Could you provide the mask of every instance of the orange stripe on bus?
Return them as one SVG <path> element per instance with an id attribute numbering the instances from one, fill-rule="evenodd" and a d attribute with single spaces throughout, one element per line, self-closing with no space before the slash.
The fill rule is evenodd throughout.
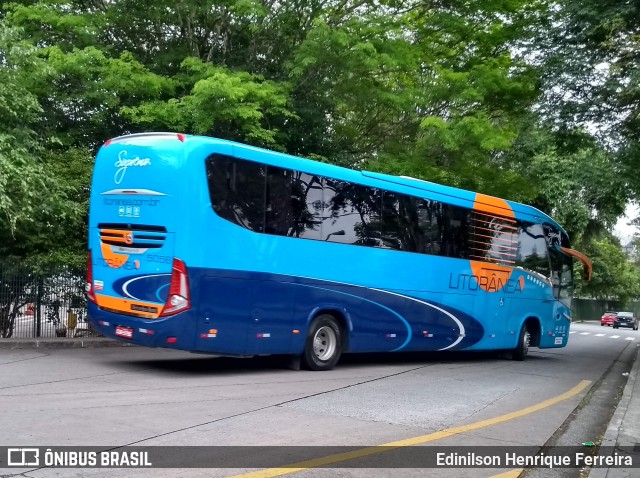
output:
<path id="1" fill-rule="evenodd" d="M 125 238 L 112 236 L 101 236 L 101 240 L 103 241 L 107 240 L 111 242 L 115 242 L 124 244 L 126 245 L 127 243 Z"/>
<path id="2" fill-rule="evenodd" d="M 490 263 L 471 260 L 470 263 L 472 272 L 480 288 L 487 292 L 498 292 L 506 285 L 513 272 L 513 268 Z M 485 281 L 480 281 L 481 278 L 485 278 Z"/>
<path id="3" fill-rule="evenodd" d="M 126 234 L 132 232 L 128 230 L 108 229 L 101 229 L 100 232 L 102 234 L 113 234 L 124 237 Z"/>
<path id="4" fill-rule="evenodd" d="M 491 214 L 495 214 L 501 216 L 505 216 L 509 218 L 515 218 L 515 214 L 507 202 L 503 199 L 478 193 L 477 192 L 473 208 L 474 210 Z"/>

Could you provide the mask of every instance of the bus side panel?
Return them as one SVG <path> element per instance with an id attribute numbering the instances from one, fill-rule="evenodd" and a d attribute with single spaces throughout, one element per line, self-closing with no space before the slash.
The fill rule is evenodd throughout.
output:
<path id="1" fill-rule="evenodd" d="M 340 316 L 345 322 L 345 331 L 348 335 L 348 350 L 352 352 L 377 352 L 398 350 L 406 346 L 412 337 L 410 326 L 401 312 L 405 302 L 390 294 L 384 304 L 378 297 L 373 297 L 374 292 L 361 287 L 331 282 L 300 279 L 296 296 L 296 325 L 305 332 L 314 318 L 322 312 Z M 304 341 L 298 341 L 296 352 L 300 353 L 304 346 Z"/>
<path id="2" fill-rule="evenodd" d="M 416 291 L 407 291 L 407 297 L 411 297 L 410 301 L 406 302 L 405 314 L 414 331 L 414 339 L 406 350 L 419 351 L 458 350 L 472 348 L 483 339 L 485 332 L 484 327 L 477 317 L 473 316 L 475 298 L 468 294 L 459 294 L 419 292 L 415 298 Z"/>
<path id="3" fill-rule="evenodd" d="M 296 324 L 308 328 L 308 324 L 317 313 L 324 311 L 333 311 L 345 317 L 349 336 L 349 352 L 420 351 L 467 347 L 480 340 L 483 335 L 483 326 L 469 315 L 460 310 L 432 301 L 434 295 L 430 295 L 430 300 L 425 300 L 397 291 L 386 291 L 324 281 L 311 281 L 307 279 L 301 281 L 302 288 L 298 292 L 296 303 Z M 297 352 L 301 351 L 303 343 L 297 342 L 298 346 Z"/>
<path id="4" fill-rule="evenodd" d="M 195 337 L 195 350 L 202 352 L 235 354 L 240 355 L 247 355 L 247 336 L 249 328 L 250 314 L 250 300 L 253 281 L 226 277 L 203 275 L 199 282 L 198 293 L 199 298 L 198 313 Z"/>
<path id="5" fill-rule="evenodd" d="M 554 307 L 553 316 L 554 320 L 553 327 L 553 336 L 554 338 L 552 347 L 563 347 L 567 345 L 568 341 L 571 322 L 571 310 L 564 304 L 558 301 L 554 301 Z M 541 348 L 544 348 L 548 346 L 546 341 L 541 342 Z"/>
<path id="6" fill-rule="evenodd" d="M 239 355 L 301 353 L 305 346 L 306 334 L 313 319 L 321 313 L 331 313 L 341 320 L 348 338 L 348 351 L 356 352 L 417 351 L 467 348 L 483 338 L 483 326 L 467 313 L 452 307 L 403 294 L 398 291 L 373 290 L 362 287 L 319 280 L 244 271 L 209 270 L 204 272 L 198 288 L 198 321 L 196 329 L 196 349 L 203 352 L 235 354 Z"/>
<path id="7" fill-rule="evenodd" d="M 487 292 L 479 289 L 474 298 L 473 316 L 484 326 L 484 331 L 483 338 L 470 349 L 475 350 L 492 350 L 503 349 L 509 341 L 507 329 L 509 322 L 510 301 L 514 300 L 512 296 L 504 293 L 504 290 L 493 292 Z"/>
<path id="8" fill-rule="evenodd" d="M 295 288 L 292 283 L 272 279 L 266 274 L 252 273 L 237 271 L 222 271 L 208 270 L 202 273 L 200 284 L 199 314 L 196 330 L 197 351 L 242 355 L 290 353 L 294 334 L 292 324 Z"/>
<path id="9" fill-rule="evenodd" d="M 379 303 L 367 297 L 368 292 L 365 288 L 344 284 L 340 284 L 322 281 L 313 281 L 305 280 L 300 284 L 301 288 L 298 295 L 298 306 L 301 310 L 300 318 L 304 320 L 304 330 L 306 330 L 316 311 L 327 310 L 334 310 L 348 320 L 349 330 L 349 350 L 359 352 L 386 351 L 396 350 L 409 336 L 407 329 L 404 325 L 402 316 L 394 309 Z"/>
<path id="10" fill-rule="evenodd" d="M 249 332 L 248 337 L 248 349 L 255 354 L 267 354 L 290 353 L 295 332 L 293 326 L 293 317 L 297 288 L 289 281 L 279 281 L 277 276 L 265 275 L 259 281 L 255 281 L 252 291 Z"/>

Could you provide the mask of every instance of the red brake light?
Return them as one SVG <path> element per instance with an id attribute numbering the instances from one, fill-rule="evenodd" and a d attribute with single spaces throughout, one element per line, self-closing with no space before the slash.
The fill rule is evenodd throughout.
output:
<path id="1" fill-rule="evenodd" d="M 167 301 L 160 316 L 162 317 L 174 315 L 183 311 L 190 309 L 190 296 L 188 274 L 186 266 L 184 262 L 178 258 L 174 258 L 173 262 L 171 279 Z"/>
<path id="2" fill-rule="evenodd" d="M 85 287 L 87 295 L 87 299 L 92 302 L 97 304 L 97 298 L 96 298 L 93 286 L 92 265 L 92 252 L 88 250 L 87 271 L 87 282 Z"/>

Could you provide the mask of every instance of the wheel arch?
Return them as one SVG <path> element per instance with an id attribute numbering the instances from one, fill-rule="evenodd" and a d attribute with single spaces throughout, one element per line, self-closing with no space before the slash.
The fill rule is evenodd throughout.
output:
<path id="1" fill-rule="evenodd" d="M 334 305 L 322 305 L 324 306 L 319 306 L 313 309 L 308 316 L 305 327 L 305 333 L 309 328 L 314 319 L 321 315 L 326 314 L 333 316 L 337 321 L 343 332 L 341 335 L 342 349 L 345 352 L 349 351 L 349 338 L 353 328 L 351 318 L 348 312 L 345 308 Z"/>
<path id="2" fill-rule="evenodd" d="M 522 324 L 526 326 L 530 336 L 530 341 L 529 345 L 533 347 L 539 347 L 541 341 L 542 335 L 541 321 L 538 317 L 534 316 L 528 316 Z"/>

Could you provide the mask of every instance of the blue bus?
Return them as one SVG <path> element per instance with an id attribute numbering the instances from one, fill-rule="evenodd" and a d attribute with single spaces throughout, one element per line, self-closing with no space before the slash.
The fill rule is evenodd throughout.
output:
<path id="1" fill-rule="evenodd" d="M 343 352 L 509 350 L 514 358 L 523 361 L 530 347 L 549 348 L 565 346 L 569 337 L 574 256 L 583 262 L 588 276 L 592 267 L 585 255 L 571 249 L 566 232 L 552 219 L 534 207 L 412 178 L 348 169 L 215 138 L 169 133 L 145 133 L 112 138 L 101 147 L 96 159 L 90 198 L 88 279 L 89 317 L 95 329 L 107 336 L 145 346 L 172 348 L 201 353 L 244 356 L 283 354 L 299 357 L 306 369 L 323 370 L 333 369 Z"/>

